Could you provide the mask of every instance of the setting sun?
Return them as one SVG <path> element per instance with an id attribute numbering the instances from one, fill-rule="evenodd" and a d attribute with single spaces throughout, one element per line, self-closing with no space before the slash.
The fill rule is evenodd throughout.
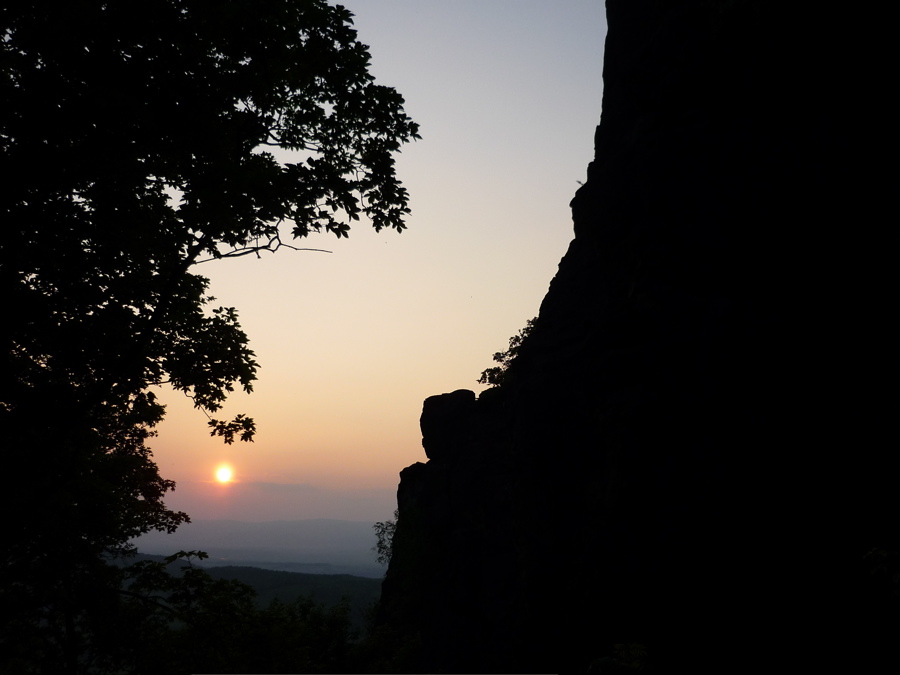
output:
<path id="1" fill-rule="evenodd" d="M 217 469 L 216 473 L 216 477 L 219 482 L 224 483 L 230 482 L 232 478 L 233 473 L 230 467 L 224 466 Z"/>

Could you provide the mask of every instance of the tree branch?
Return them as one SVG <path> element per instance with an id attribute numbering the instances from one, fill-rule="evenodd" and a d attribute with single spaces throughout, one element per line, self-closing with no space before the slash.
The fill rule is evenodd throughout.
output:
<path id="1" fill-rule="evenodd" d="M 251 254 L 256 254 L 258 258 L 261 258 L 260 253 L 264 251 L 274 253 L 279 249 L 283 247 L 296 251 L 304 251 L 332 253 L 332 251 L 322 249 L 298 247 L 282 242 L 278 235 L 270 239 L 268 243 L 261 245 L 244 247 L 232 250 L 213 257 L 196 261 L 194 264 L 199 264 L 221 259 L 230 258 L 236 258 Z"/>
<path id="2" fill-rule="evenodd" d="M 175 616 L 179 614 L 178 612 L 164 603 L 165 599 L 158 596 L 145 596 L 135 592 L 124 589 L 117 589 L 117 593 L 138 599 L 148 604 L 154 605 L 159 608 Z"/>

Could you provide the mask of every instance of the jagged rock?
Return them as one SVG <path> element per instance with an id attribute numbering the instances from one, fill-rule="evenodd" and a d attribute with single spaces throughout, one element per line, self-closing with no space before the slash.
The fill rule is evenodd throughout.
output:
<path id="1" fill-rule="evenodd" d="M 428 397 L 424 402 L 420 422 L 420 426 L 423 438 L 422 442 L 427 458 L 434 459 L 444 457 L 471 436 L 476 400 L 476 394 L 470 390 L 461 389 L 453 392 Z"/>
<path id="2" fill-rule="evenodd" d="M 429 672 L 584 672 L 591 663 L 621 660 L 620 645 L 640 645 L 655 672 L 737 672 L 751 670 L 875 672 L 897 653 L 898 600 L 869 582 L 862 562 L 870 549 L 900 550 L 896 526 L 900 503 L 890 451 L 896 444 L 897 377 L 896 236 L 884 223 L 892 192 L 871 151 L 891 135 L 881 100 L 887 59 L 872 52 L 874 24 L 853 19 L 866 13 L 814 3 L 779 3 L 754 0 L 608 0 L 603 111 L 587 180 L 572 201 L 575 236 L 547 293 L 535 329 L 522 344 L 503 387 L 473 403 L 467 394 L 460 424 L 422 421 L 429 461 L 402 471 L 393 557 L 383 587 L 379 624 L 403 637 L 408 669 Z"/>

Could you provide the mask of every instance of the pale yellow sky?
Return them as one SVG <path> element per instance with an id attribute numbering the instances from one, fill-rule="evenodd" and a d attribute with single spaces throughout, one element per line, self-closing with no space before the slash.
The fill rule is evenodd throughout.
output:
<path id="1" fill-rule="evenodd" d="M 405 233 L 376 232 L 356 223 L 349 240 L 323 235 L 310 237 L 299 245 L 329 249 L 332 253 L 282 251 L 259 260 L 249 257 L 203 264 L 195 270 L 209 277 L 217 304 L 236 307 L 261 367 L 253 395 L 234 393 L 220 418 L 243 412 L 257 419 L 257 442 L 227 446 L 207 435 L 206 418 L 181 395 L 163 392 L 169 413 L 152 445 L 162 475 L 179 483 L 168 503 L 198 518 L 228 518 L 251 521 L 326 517 L 383 521 L 393 510 L 399 470 L 425 458 L 417 424 L 424 397 L 461 388 L 480 390 L 478 375 L 537 310 L 573 233 L 568 205 L 591 159 L 594 128 L 599 121 L 605 16 L 603 1 L 461 0 L 346 0 L 362 42 L 370 45 L 376 79 L 404 94 L 408 114 L 421 125 L 422 140 L 404 148 L 396 168 L 410 194 L 412 211 Z M 235 484 L 213 485 L 215 469 L 224 461 L 234 467 Z"/>

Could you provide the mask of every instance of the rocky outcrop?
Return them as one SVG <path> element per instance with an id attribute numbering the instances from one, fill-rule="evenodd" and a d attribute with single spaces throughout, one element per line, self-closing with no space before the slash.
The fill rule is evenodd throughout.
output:
<path id="1" fill-rule="evenodd" d="M 572 200 L 575 237 L 502 386 L 479 396 L 458 392 L 428 399 L 421 419 L 427 461 L 402 471 L 393 557 L 383 587 L 380 623 L 401 637 L 408 668 L 428 671 L 577 672 L 625 661 L 628 644 L 659 672 L 735 672 L 752 664 L 808 673 L 819 661 L 870 673 L 892 656 L 897 603 L 867 575 L 865 554 L 873 548 L 897 550 L 898 491 L 890 468 L 896 413 L 897 334 L 893 319 L 896 238 L 882 216 L 888 204 L 871 147 L 886 126 L 879 118 L 877 38 L 824 6 L 760 2 L 609 0 L 603 111 L 587 181 Z"/>
<path id="2" fill-rule="evenodd" d="M 458 390 L 453 392 L 429 397 L 425 400 L 420 421 L 420 426 L 423 437 L 422 442 L 427 458 L 436 459 L 444 457 L 455 448 L 467 443 L 472 432 L 472 424 L 476 411 L 476 394 L 469 390 Z"/>

